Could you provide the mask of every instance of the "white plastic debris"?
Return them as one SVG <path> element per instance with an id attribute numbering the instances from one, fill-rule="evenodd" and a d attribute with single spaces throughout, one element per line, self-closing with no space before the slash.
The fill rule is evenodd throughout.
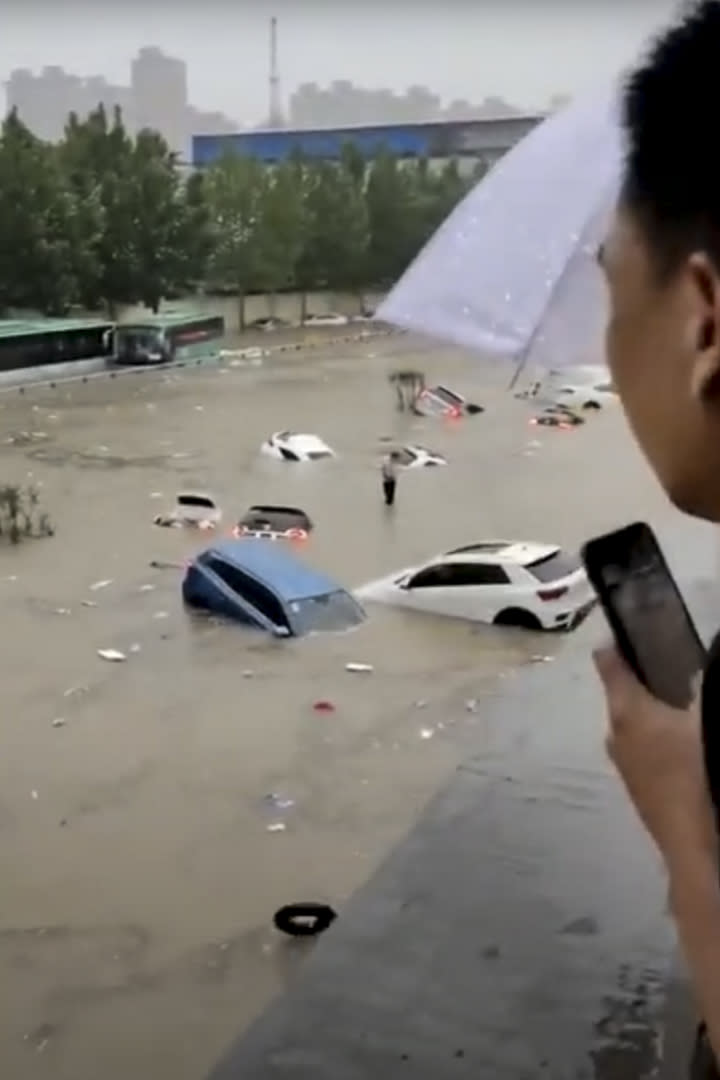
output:
<path id="1" fill-rule="evenodd" d="M 421 728 L 419 734 L 421 739 L 426 740 L 432 738 L 434 734 L 434 730 L 430 728 Z"/>
<path id="2" fill-rule="evenodd" d="M 65 718 L 57 717 L 52 720 L 51 725 L 54 728 L 59 728 L 65 726 L 66 722 Z"/>
<path id="3" fill-rule="evenodd" d="M 153 584 L 147 583 L 140 586 L 138 590 L 139 592 L 144 593 L 150 592 L 155 590 L 156 586 Z"/>
<path id="4" fill-rule="evenodd" d="M 97 655 L 101 658 L 110 662 L 121 662 L 127 659 L 126 655 L 118 650 L 112 649 L 97 649 Z"/>
<path id="5" fill-rule="evenodd" d="M 465 703 L 465 707 L 466 711 L 474 713 L 478 711 L 478 703 L 477 699 L 468 699 Z"/>
<path id="6" fill-rule="evenodd" d="M 353 662 L 349 662 L 345 664 L 345 671 L 353 673 L 372 673 L 374 669 L 373 665 L 365 663 Z"/>
<path id="7" fill-rule="evenodd" d="M 61 608 L 63 607 L 54 609 L 54 613 L 58 615 L 67 616 L 71 614 L 71 609 L 67 608 Z"/>
<path id="8" fill-rule="evenodd" d="M 82 606 L 88 608 L 95 608 L 98 606 L 96 602 L 88 600 L 84 600 L 80 602 Z"/>
<path id="9" fill-rule="evenodd" d="M 37 790 L 32 790 L 31 793 L 31 797 L 34 801 L 39 799 L 39 794 Z"/>
<path id="10" fill-rule="evenodd" d="M 90 591 L 98 591 L 105 588 L 113 583 L 113 579 L 103 579 L 98 581 L 97 581 L 89 586 Z"/>
<path id="11" fill-rule="evenodd" d="M 530 658 L 532 663 L 549 663 L 554 661 L 555 657 L 547 655 L 534 655 Z"/>
<path id="12" fill-rule="evenodd" d="M 267 825 L 267 832 L 278 832 L 285 831 L 287 827 L 284 822 L 274 822 Z"/>
<path id="13" fill-rule="evenodd" d="M 153 619 L 159 620 L 162 619 L 166 619 L 169 617 L 169 613 L 166 611 L 158 611 L 153 614 Z"/>
<path id="14" fill-rule="evenodd" d="M 128 651 L 132 654 L 138 654 L 141 650 L 141 645 L 138 643 L 132 643 Z"/>

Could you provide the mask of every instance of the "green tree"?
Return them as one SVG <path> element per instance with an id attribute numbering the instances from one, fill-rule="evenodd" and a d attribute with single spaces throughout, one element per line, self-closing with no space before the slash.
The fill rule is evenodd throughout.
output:
<path id="1" fill-rule="evenodd" d="M 272 295 L 294 284 L 297 267 L 306 242 L 306 214 L 303 172 L 299 172 L 294 162 L 280 164 L 273 170 L 268 170 L 264 173 L 260 200 L 258 248 L 257 253 L 257 286 Z"/>
<path id="2" fill-rule="evenodd" d="M 90 239 L 84 227 L 88 217 L 65 183 L 55 149 L 33 136 L 13 111 L 6 119 L 0 132 L 0 228 L 3 237 L 0 247 L 0 308 L 30 308 L 48 314 L 63 314 L 76 298 L 78 269 L 84 257 L 84 244 Z"/>
<path id="3" fill-rule="evenodd" d="M 360 291 L 367 281 L 368 219 L 365 200 L 352 175 L 342 166 L 327 162 L 319 162 L 310 168 L 305 200 L 307 233 L 305 247 L 299 262 L 298 278 L 304 289 L 311 288 Z"/>
<path id="4" fill-rule="evenodd" d="M 265 177 L 263 167 L 254 159 L 228 155 L 208 170 L 205 184 L 212 225 L 213 245 L 208 271 L 209 282 L 220 287 L 232 286 L 238 295 L 240 328 L 245 327 L 245 298 L 256 286 L 261 273 L 262 233 L 262 208 Z"/>
<path id="5" fill-rule="evenodd" d="M 207 197 L 204 172 L 195 171 L 189 175 L 182 189 L 182 230 L 180 246 L 181 262 L 178 272 L 178 288 L 195 290 L 205 277 L 209 259 L 213 249 L 213 236 L 211 215 Z"/>
<path id="6" fill-rule="evenodd" d="M 140 297 L 136 244 L 137 233 L 136 212 L 136 194 L 133 182 L 134 151 L 133 144 L 124 127 L 119 108 L 114 111 L 111 123 L 101 105 L 82 122 L 72 113 L 69 118 L 64 139 L 59 148 L 60 160 L 75 197 L 95 208 L 102 225 L 93 247 L 93 271 L 81 281 L 82 300 L 87 307 L 106 306 L 111 316 L 115 315 L 119 304 L 136 302 Z"/>
<path id="7" fill-rule="evenodd" d="M 144 130 L 138 134 L 132 149 L 129 196 L 133 211 L 133 226 L 130 239 L 135 255 L 135 270 L 134 291 L 139 299 L 153 311 L 157 311 L 164 296 L 173 294 L 187 272 L 187 220 L 188 206 L 174 156 L 170 151 L 164 139 L 156 132 Z"/>
<path id="8" fill-rule="evenodd" d="M 369 170 L 365 197 L 369 224 L 368 283 L 385 288 L 397 279 L 417 252 L 418 236 L 418 205 L 420 185 L 423 176 L 422 169 L 411 163 L 400 163 L 394 155 L 384 151 L 375 157 Z"/>

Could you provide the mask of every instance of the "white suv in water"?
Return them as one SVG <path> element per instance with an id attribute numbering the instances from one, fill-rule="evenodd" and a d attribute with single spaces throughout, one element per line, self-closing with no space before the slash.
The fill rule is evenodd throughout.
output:
<path id="1" fill-rule="evenodd" d="M 442 615 L 495 624 L 541 630 L 570 630 L 575 628 L 595 606 L 596 598 L 579 558 L 563 551 L 556 545 L 505 540 L 488 540 L 456 549 L 437 556 L 418 566 L 407 568 L 363 586 L 355 591 L 358 598 Z"/>

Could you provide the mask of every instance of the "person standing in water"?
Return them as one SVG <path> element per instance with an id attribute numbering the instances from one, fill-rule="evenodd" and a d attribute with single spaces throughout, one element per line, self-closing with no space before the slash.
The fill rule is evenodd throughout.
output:
<path id="1" fill-rule="evenodd" d="M 392 452 L 383 458 L 381 468 L 382 484 L 385 506 L 393 506 L 395 498 L 397 482 L 398 460 L 398 456 L 396 452 Z"/>

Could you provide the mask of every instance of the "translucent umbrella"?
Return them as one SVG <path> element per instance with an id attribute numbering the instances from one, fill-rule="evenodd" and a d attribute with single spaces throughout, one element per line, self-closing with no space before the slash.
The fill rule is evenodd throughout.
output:
<path id="1" fill-rule="evenodd" d="M 615 86 L 577 101 L 542 122 L 488 173 L 445 221 L 378 308 L 377 319 L 494 356 L 545 367 L 600 363 L 606 313 L 604 287 L 594 258 L 617 196 L 622 159 L 617 90 Z"/>

